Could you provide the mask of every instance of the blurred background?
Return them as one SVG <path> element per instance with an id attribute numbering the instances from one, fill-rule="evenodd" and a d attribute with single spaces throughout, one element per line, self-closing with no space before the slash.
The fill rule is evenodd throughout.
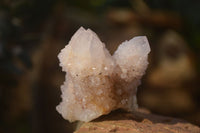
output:
<path id="1" fill-rule="evenodd" d="M 115 0 L 12 0 L 0 0 L 0 132 L 3 133 L 61 133 L 72 132 L 76 124 L 70 124 L 65 120 L 56 112 L 55 108 L 61 100 L 60 95 L 60 86 L 63 82 L 65 73 L 61 71 L 57 56 L 60 51 L 68 42 L 76 30 L 81 26 L 86 28 L 90 28 L 97 33 L 102 41 L 106 43 L 108 48 L 112 54 L 119 44 L 125 40 L 128 40 L 135 36 L 144 35 L 148 37 L 152 50 L 149 59 L 150 64 L 139 88 L 138 97 L 138 102 L 139 106 L 147 109 L 154 113 L 183 119 L 200 126 L 200 40 L 200 1 L 196 0 Z"/>

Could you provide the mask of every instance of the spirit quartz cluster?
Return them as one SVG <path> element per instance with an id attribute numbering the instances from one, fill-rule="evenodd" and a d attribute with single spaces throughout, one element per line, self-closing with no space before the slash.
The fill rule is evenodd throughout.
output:
<path id="1" fill-rule="evenodd" d="M 140 80 L 143 75 L 144 74 L 148 64 L 148 54 L 150 50 L 149 44 L 147 38 L 144 36 L 135 37 L 128 41 L 123 42 L 118 48 L 112 56 L 105 46 L 94 32 L 89 29 L 85 29 L 81 27 L 73 36 L 70 41 L 68 45 L 66 45 L 64 49 L 62 49 L 58 56 L 62 70 L 66 72 L 65 80 L 63 85 L 61 86 L 62 96 L 62 101 L 56 108 L 57 110 L 63 117 L 71 122 L 79 120 L 87 122 L 97 118 L 102 115 L 107 114 L 113 110 L 122 109 L 131 112 L 137 109 L 137 103 L 136 96 L 137 88 L 140 83 Z"/>

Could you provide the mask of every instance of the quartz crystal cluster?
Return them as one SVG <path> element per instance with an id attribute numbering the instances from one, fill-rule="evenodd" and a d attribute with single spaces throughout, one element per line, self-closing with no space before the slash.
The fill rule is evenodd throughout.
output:
<path id="1" fill-rule="evenodd" d="M 102 115 L 107 114 L 113 110 L 120 109 L 118 108 L 131 112 L 138 108 L 137 107 L 136 94 L 138 85 L 140 84 L 140 80 L 143 75 L 144 74 L 148 64 L 148 54 L 150 50 L 149 44 L 147 38 L 144 36 L 135 37 L 128 41 L 123 42 L 118 48 L 112 56 L 106 48 L 104 43 L 102 43 L 98 37 L 94 32 L 89 29 L 85 29 L 81 27 L 73 36 L 70 41 L 68 45 L 66 45 L 64 49 L 62 49 L 58 56 L 62 70 L 66 72 L 65 80 L 63 85 L 61 86 L 62 96 L 62 101 L 56 108 L 57 110 L 63 117 L 71 122 L 78 120 L 87 122 L 97 118 Z"/>

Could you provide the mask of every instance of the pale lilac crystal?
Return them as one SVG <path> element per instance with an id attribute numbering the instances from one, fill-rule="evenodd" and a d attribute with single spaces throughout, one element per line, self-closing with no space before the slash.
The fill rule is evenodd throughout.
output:
<path id="1" fill-rule="evenodd" d="M 149 44 L 147 39 L 145 36 L 135 37 L 128 41 L 123 42 L 116 51 L 112 57 L 105 46 L 94 32 L 89 29 L 85 30 L 82 26 L 74 35 L 71 39 L 68 45 L 66 45 L 64 49 L 62 49 L 58 56 L 62 70 L 66 72 L 65 81 L 61 87 L 62 95 L 62 101 L 56 108 L 57 110 L 63 117 L 71 122 L 78 120 L 87 122 L 97 118 L 102 115 L 107 114 L 113 110 L 120 108 L 129 111 L 134 111 L 137 107 L 136 94 L 138 85 L 140 84 L 140 80 L 146 69 L 148 64 L 148 54 L 150 50 Z"/>

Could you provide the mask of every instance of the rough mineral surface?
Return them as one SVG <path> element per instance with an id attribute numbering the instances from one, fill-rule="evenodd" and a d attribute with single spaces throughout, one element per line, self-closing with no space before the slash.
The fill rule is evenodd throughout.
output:
<path id="1" fill-rule="evenodd" d="M 100 117 L 94 121 L 87 123 L 82 124 L 79 129 L 74 132 L 77 133 L 200 133 L 200 128 L 197 126 L 191 124 L 186 121 L 169 117 L 166 117 L 152 114 L 144 112 L 138 111 L 140 112 L 135 112 L 134 114 L 125 112 L 117 111 L 115 111 L 108 115 Z"/>
<path id="2" fill-rule="evenodd" d="M 135 110 L 137 108 L 137 104 L 136 97 L 137 87 L 140 83 L 140 80 L 146 69 L 148 64 L 147 60 L 150 49 L 147 38 L 143 36 L 135 37 L 128 41 L 123 42 L 116 51 L 112 57 L 106 48 L 105 49 L 105 44 L 101 42 L 97 35 L 89 29 L 85 30 L 82 26 L 74 35 L 71 39 L 68 45 L 63 49 L 61 51 L 58 56 L 60 61 L 60 65 L 63 71 L 67 72 L 65 77 L 66 79 L 64 83 L 61 87 L 62 93 L 62 102 L 58 105 L 56 109 L 63 117 L 71 122 L 78 120 L 87 122 L 92 120 L 102 115 L 107 114 L 113 110 L 120 108 L 130 112 Z"/>

